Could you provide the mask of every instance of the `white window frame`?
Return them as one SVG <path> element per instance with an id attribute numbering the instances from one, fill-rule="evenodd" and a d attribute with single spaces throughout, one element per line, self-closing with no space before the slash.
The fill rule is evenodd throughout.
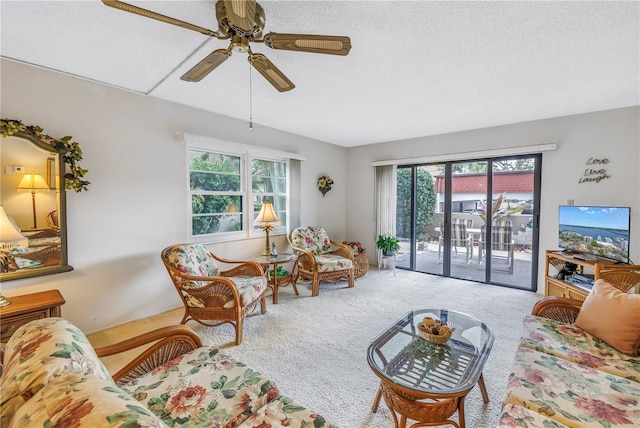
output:
<path id="1" fill-rule="evenodd" d="M 289 224 L 291 217 L 291 182 L 290 159 L 305 160 L 301 155 L 229 142 L 217 139 L 189 134 L 181 134 L 182 139 L 185 143 L 186 153 L 185 165 L 186 177 L 186 211 L 188 220 L 186 225 L 188 242 L 209 243 L 232 241 L 261 238 L 265 235 L 261 229 L 254 229 L 253 225 L 254 213 L 254 197 L 260 193 L 253 193 L 251 163 L 253 159 L 259 159 L 286 163 L 286 206 L 287 220 Z M 241 181 L 241 195 L 244 200 L 243 209 L 243 231 L 222 232 L 205 235 L 192 235 L 192 195 L 190 187 L 190 166 L 188 160 L 190 151 L 199 151 L 236 156 L 240 157 Z M 287 234 L 288 225 L 281 225 L 275 227 L 270 234 L 273 236 Z"/>
<path id="2" fill-rule="evenodd" d="M 247 165 L 246 172 L 248 177 L 247 182 L 248 192 L 250 199 L 249 207 L 250 211 L 247 216 L 247 219 L 249 223 L 249 236 L 252 237 L 263 236 L 265 232 L 261 229 L 257 229 L 253 228 L 254 198 L 264 193 L 254 193 L 252 183 L 252 168 L 249 167 L 254 159 L 285 163 L 286 167 L 286 194 L 285 192 L 286 203 L 285 207 L 286 213 L 287 224 L 282 224 L 274 227 L 270 234 L 271 236 L 287 234 L 287 228 L 290 217 L 290 200 L 291 186 L 290 165 L 289 158 L 281 158 L 253 155 L 249 153 L 247 160 Z M 280 193 L 272 193 L 270 194 L 264 194 L 273 198 L 283 195 Z"/>

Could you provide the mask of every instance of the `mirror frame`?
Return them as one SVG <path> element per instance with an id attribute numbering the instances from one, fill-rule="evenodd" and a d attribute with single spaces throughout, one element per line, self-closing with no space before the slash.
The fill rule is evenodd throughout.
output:
<path id="1" fill-rule="evenodd" d="M 4 138 L 14 137 L 23 139 L 33 144 L 37 147 L 52 154 L 55 153 L 58 161 L 58 168 L 57 175 L 60 177 L 59 182 L 59 213 L 58 218 L 60 230 L 61 246 L 61 262 L 60 266 L 36 267 L 22 271 L 4 273 L 0 273 L 0 282 L 6 281 L 47 275 L 72 271 L 73 267 L 68 264 L 67 251 L 67 222 L 66 203 L 65 178 L 65 163 L 64 154 L 66 150 L 59 150 L 46 142 L 41 140 L 35 135 L 22 131 L 18 131 Z"/>

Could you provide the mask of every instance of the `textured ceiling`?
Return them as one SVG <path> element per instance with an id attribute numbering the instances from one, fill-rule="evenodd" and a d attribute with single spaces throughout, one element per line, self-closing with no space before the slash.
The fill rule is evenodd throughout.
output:
<path id="1" fill-rule="evenodd" d="M 352 50 L 346 57 L 269 49 L 262 44 L 251 44 L 254 52 L 264 53 L 297 87 L 288 93 L 279 93 L 255 71 L 251 72 L 254 123 L 348 147 L 629 106 L 640 105 L 640 1 L 608 2 L 297 1 L 262 1 L 266 16 L 265 32 L 347 35 L 351 38 Z M 228 41 L 214 39 L 189 30 L 110 8 L 97 1 L 0 1 L 1 57 L 98 81 L 118 87 L 248 121 L 250 68 L 245 54 L 236 54 L 198 83 L 183 82 L 178 78 L 213 50 L 227 47 Z M 217 31 L 214 1 L 133 1 L 129 3 Z"/>

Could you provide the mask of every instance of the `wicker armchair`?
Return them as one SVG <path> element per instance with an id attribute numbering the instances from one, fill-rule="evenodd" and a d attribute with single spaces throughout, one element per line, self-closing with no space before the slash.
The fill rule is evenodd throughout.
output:
<path id="1" fill-rule="evenodd" d="M 224 259 L 216 256 L 200 244 L 177 244 L 164 249 L 161 254 L 162 260 L 182 300 L 185 310 L 181 325 L 192 319 L 203 325 L 213 327 L 228 323 L 234 326 L 236 334 L 236 345 L 241 344 L 244 318 L 260 304 L 262 314 L 266 313 L 265 292 L 267 288 L 267 281 L 259 264 L 252 261 L 237 261 Z M 224 271 L 219 270 L 216 261 L 235 266 L 231 269 Z"/>
<path id="2" fill-rule="evenodd" d="M 318 296 L 320 281 L 335 280 L 346 277 L 348 281 L 348 287 L 354 287 L 354 258 L 351 248 L 347 245 L 330 240 L 325 230 L 321 227 L 308 226 L 296 228 L 288 236 L 288 240 L 291 247 L 298 255 L 299 276 L 312 281 L 312 296 Z"/>

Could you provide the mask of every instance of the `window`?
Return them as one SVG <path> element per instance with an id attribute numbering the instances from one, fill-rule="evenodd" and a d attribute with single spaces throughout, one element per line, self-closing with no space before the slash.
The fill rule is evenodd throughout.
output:
<path id="1" fill-rule="evenodd" d="M 279 229 L 286 230 L 287 221 L 287 162 L 282 161 L 253 158 L 251 161 L 251 184 L 253 200 L 253 215 L 251 222 L 256 218 L 262 206 L 262 202 L 266 199 L 272 202 L 275 211 L 280 221 Z M 254 229 L 260 229 L 260 226 L 254 226 Z"/>
<path id="2" fill-rule="evenodd" d="M 233 155 L 197 150 L 189 150 L 188 154 L 189 166 L 189 182 L 191 197 L 191 236 L 198 236 L 243 230 L 243 209 L 245 205 L 244 197 L 242 193 L 242 157 Z"/>
<path id="3" fill-rule="evenodd" d="M 271 200 L 281 223 L 271 233 L 276 234 L 286 233 L 289 215 L 289 159 L 285 157 L 263 155 L 259 153 L 253 153 L 245 147 L 236 145 L 239 149 L 234 152 L 221 144 L 221 151 L 216 148 L 187 147 L 187 153 L 190 219 L 189 233 L 190 239 L 196 241 L 220 241 L 246 238 L 262 234 L 261 227 L 252 225 L 265 199 Z"/>

